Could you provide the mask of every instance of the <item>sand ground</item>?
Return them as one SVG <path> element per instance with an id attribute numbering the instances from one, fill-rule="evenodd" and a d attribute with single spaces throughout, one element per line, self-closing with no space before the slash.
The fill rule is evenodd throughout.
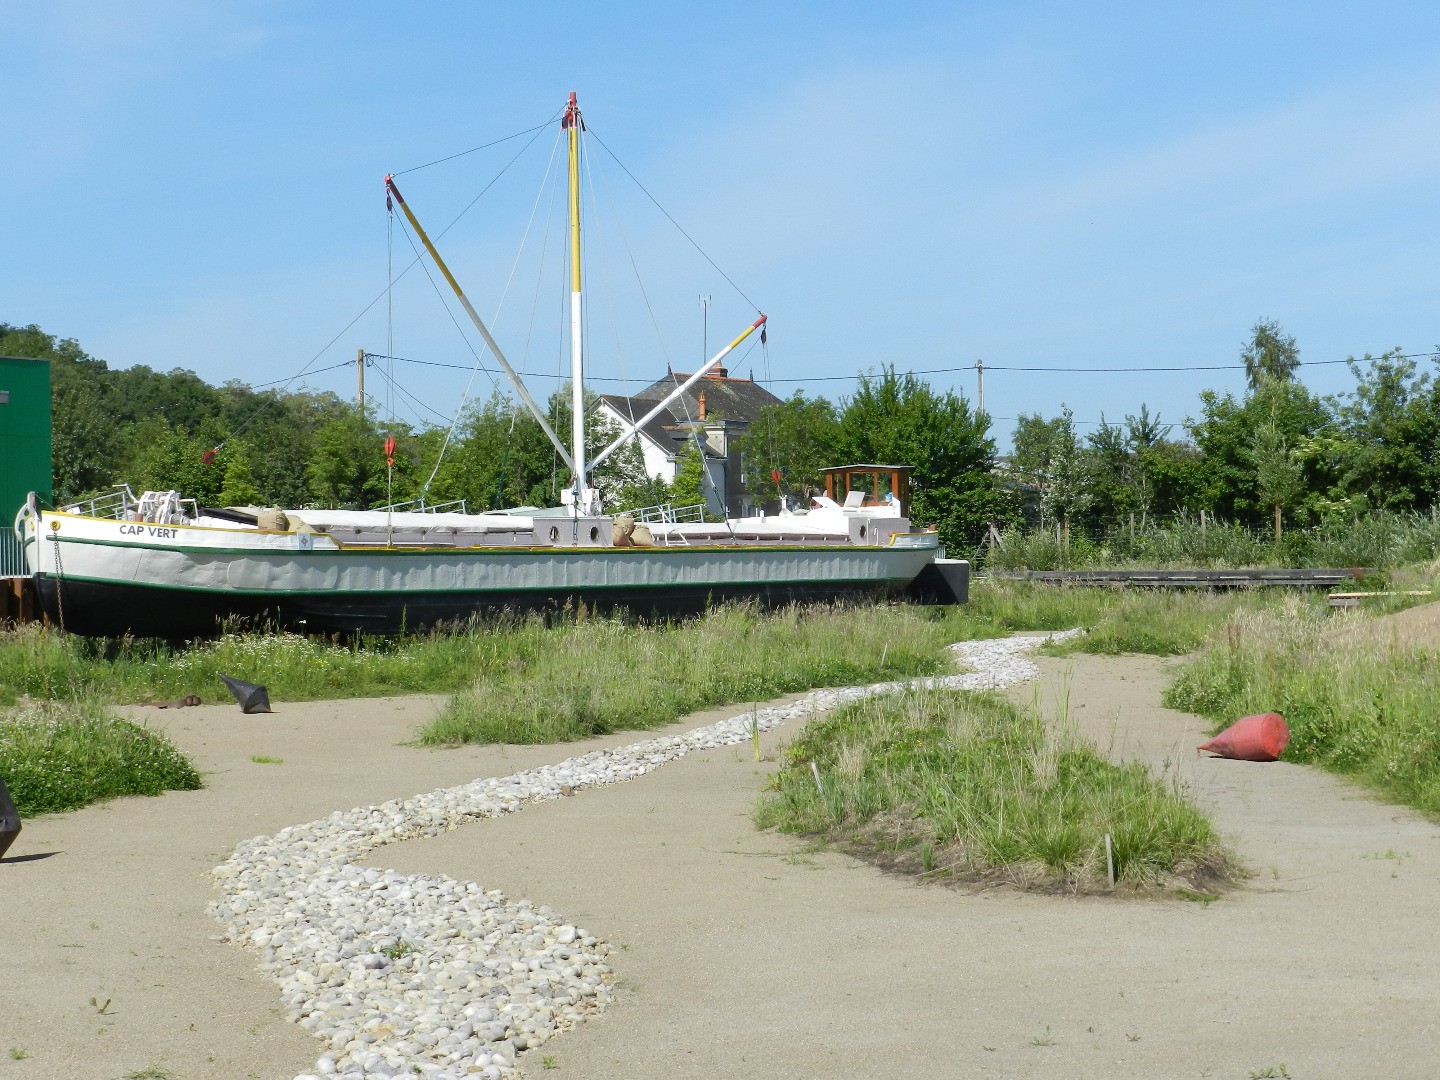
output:
<path id="1" fill-rule="evenodd" d="M 527 1072 L 577 1078 L 764 1077 L 1245 1077 L 1283 1064 L 1294 1079 L 1440 1076 L 1440 826 L 1303 767 L 1196 758 L 1202 722 L 1158 706 L 1168 664 L 1148 658 L 1041 659 L 1043 707 L 1065 695 L 1076 723 L 1115 756 L 1177 767 L 1256 873 L 1249 885 L 1212 904 L 1020 895 L 1002 888 L 973 893 L 888 876 L 865 864 L 751 827 L 749 812 L 789 731 L 770 734 L 758 765 L 747 746 L 694 755 L 635 782 L 527 808 L 519 814 L 376 852 L 376 862 L 407 871 L 442 872 L 544 902 L 617 945 L 618 1001 L 597 1019 L 521 1057 Z M 238 841 L 330 812 L 567 757 L 573 746 L 429 751 L 397 745 L 435 708 L 435 698 L 278 705 L 274 716 L 243 717 L 232 704 L 150 714 L 206 772 L 206 790 L 115 802 L 29 823 L 0 869 L 0 1077 L 118 1078 L 157 1065 L 179 1080 L 243 1077 L 283 1080 L 311 1067 L 320 1045 L 281 1018 L 277 993 L 255 970 L 251 953 L 212 940 L 210 871 Z M 676 731 L 732 713 L 733 709 L 687 718 Z M 284 758 L 284 764 L 254 764 L 253 754 Z"/>

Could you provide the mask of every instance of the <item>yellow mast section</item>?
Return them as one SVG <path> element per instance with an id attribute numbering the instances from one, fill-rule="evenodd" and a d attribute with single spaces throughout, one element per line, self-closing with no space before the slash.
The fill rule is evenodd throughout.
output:
<path id="1" fill-rule="evenodd" d="M 568 130 L 568 150 L 569 156 L 568 183 L 572 278 L 570 290 L 574 293 L 581 293 L 580 222 L 579 143 L 580 120 L 575 92 L 571 92 L 564 122 Z"/>
<path id="2" fill-rule="evenodd" d="M 570 310 L 572 423 L 571 454 L 573 461 L 573 510 L 578 517 L 598 512 L 599 507 L 589 486 L 591 468 L 586 459 L 584 403 L 584 386 L 580 232 L 580 180 L 579 137 L 583 122 L 575 94 L 572 90 L 569 96 L 562 126 L 568 130 L 569 164 L 569 205 L 571 248 L 571 281 Z"/>

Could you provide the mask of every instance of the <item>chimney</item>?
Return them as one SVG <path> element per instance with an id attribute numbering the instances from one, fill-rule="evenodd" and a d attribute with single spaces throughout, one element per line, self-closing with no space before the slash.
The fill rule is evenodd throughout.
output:
<path id="1" fill-rule="evenodd" d="M 707 411 L 706 398 L 703 390 L 699 393 L 698 400 L 698 414 L 699 420 L 703 421 L 706 419 Z"/>
<path id="2" fill-rule="evenodd" d="M 706 373 L 706 378 L 721 380 L 728 378 L 728 369 L 723 366 L 718 366 Z"/>

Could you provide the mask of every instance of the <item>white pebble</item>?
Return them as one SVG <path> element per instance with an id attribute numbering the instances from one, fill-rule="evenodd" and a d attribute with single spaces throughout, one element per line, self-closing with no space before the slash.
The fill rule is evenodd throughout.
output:
<path id="1" fill-rule="evenodd" d="M 562 921 L 553 909 L 445 877 L 358 866 L 368 853 L 388 843 L 436 835 L 469 822 L 519 811 L 529 803 L 633 779 L 691 752 L 749 741 L 753 725 L 763 731 L 866 697 L 914 688 L 995 689 L 1038 677 L 1038 668 L 1021 655 L 1047 640 L 1074 636 L 1078 630 L 1037 637 L 981 640 L 951 646 L 973 673 L 816 691 L 791 704 L 752 711 L 678 735 L 591 752 L 551 765 L 346 811 L 245 842 L 213 872 L 222 895 L 210 908 L 229 940 L 258 949 L 264 970 L 277 980 L 287 1014 L 332 1047 L 301 1080 L 362 1080 L 418 1073 L 441 1080 L 511 1076 L 517 1047 L 534 1047 L 604 1007 L 613 997 L 608 945 L 587 931 Z"/>

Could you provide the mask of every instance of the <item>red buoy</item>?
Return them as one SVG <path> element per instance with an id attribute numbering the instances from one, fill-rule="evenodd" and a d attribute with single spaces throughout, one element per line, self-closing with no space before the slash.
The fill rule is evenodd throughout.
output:
<path id="1" fill-rule="evenodd" d="M 1280 714 L 1271 712 L 1241 718 L 1218 734 L 1208 742 L 1198 747 L 1196 751 L 1207 751 L 1224 758 L 1262 762 L 1278 760 L 1288 743 L 1291 735 L 1288 726 Z"/>

